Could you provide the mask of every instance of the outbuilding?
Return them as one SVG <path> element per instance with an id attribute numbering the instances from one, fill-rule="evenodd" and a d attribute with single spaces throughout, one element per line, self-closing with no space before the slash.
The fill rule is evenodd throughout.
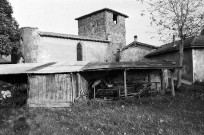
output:
<path id="1" fill-rule="evenodd" d="M 163 92 L 167 89 L 169 85 L 174 95 L 173 78 L 172 76 L 174 71 L 177 67 L 174 63 L 166 61 L 148 61 L 126 62 L 115 62 L 109 63 L 91 62 L 82 62 L 66 63 L 50 63 L 42 64 L 38 63 L 16 64 L 4 65 L 0 65 L 0 74 L 2 79 L 6 76 L 10 75 L 17 76 L 27 76 L 27 86 L 28 98 L 27 103 L 29 107 L 67 107 L 79 97 L 84 97 L 88 98 L 93 91 L 92 87 L 94 82 L 97 80 L 104 80 L 108 84 L 110 84 L 109 90 L 114 89 L 118 89 L 120 96 L 125 97 L 132 94 L 137 84 L 141 83 L 145 85 L 149 83 L 151 84 L 151 89 L 156 91 Z M 104 88 L 100 88 L 100 90 L 107 90 L 105 87 Z M 168 81 L 169 77 L 171 81 Z"/>

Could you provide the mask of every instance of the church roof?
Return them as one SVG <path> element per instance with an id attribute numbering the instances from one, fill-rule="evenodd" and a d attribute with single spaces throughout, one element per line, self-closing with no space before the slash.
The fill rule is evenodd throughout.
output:
<path id="1" fill-rule="evenodd" d="M 95 38 L 91 38 L 83 36 L 73 35 L 69 34 L 65 34 L 50 32 L 45 32 L 39 31 L 39 35 L 43 37 L 47 37 L 60 38 L 68 39 L 79 40 L 91 41 L 98 42 L 103 42 L 108 43 L 111 41 L 99 39 Z"/>
<path id="2" fill-rule="evenodd" d="M 80 20 L 87 17 L 97 14 L 101 12 L 108 11 L 106 12 L 110 12 L 126 17 L 124 18 L 128 18 L 128 16 L 124 14 L 108 8 L 104 8 L 100 10 L 98 10 L 93 12 L 82 16 L 75 19 L 76 20 Z"/>
<path id="3" fill-rule="evenodd" d="M 125 50 L 131 47 L 141 46 L 153 49 L 157 49 L 158 47 L 151 45 L 143 43 L 137 41 L 133 41 L 133 42 L 123 48 L 122 50 Z"/>

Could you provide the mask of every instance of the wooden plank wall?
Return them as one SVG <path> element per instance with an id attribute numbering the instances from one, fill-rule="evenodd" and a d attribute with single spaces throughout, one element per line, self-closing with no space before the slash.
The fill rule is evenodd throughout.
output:
<path id="1" fill-rule="evenodd" d="M 77 78 L 75 74 L 50 74 L 46 75 L 29 75 L 28 78 L 29 84 L 28 82 L 29 87 L 29 91 L 28 104 L 30 107 L 67 107 L 69 106 L 71 102 L 73 102 L 77 95 L 76 88 L 76 80 Z"/>
<path id="2" fill-rule="evenodd" d="M 77 80 L 78 84 L 78 92 L 77 97 L 78 97 L 82 98 L 83 96 L 83 98 L 88 96 L 88 92 L 89 94 L 88 89 L 88 84 L 87 80 L 78 73 L 77 75 L 78 79 L 77 77 L 78 81 Z"/>

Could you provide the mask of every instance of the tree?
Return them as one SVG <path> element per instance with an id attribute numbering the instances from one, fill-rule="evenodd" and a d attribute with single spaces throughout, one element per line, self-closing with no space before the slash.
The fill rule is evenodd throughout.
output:
<path id="1" fill-rule="evenodd" d="M 147 10 L 146 10 L 141 14 L 146 14 L 147 12 L 150 16 L 152 26 L 157 26 L 159 32 L 158 32 L 161 36 L 166 38 L 168 37 L 172 37 L 172 35 L 176 35 L 179 39 L 180 37 L 181 43 L 179 49 L 179 66 L 183 66 L 183 55 L 184 41 L 186 37 L 197 35 L 199 31 L 200 31 L 204 24 L 203 17 L 204 17 L 203 6 L 203 1 L 201 0 L 151 0 L 145 1 L 146 0 L 142 1 L 149 6 Z M 178 78 L 177 87 L 180 87 L 181 83 L 181 77 L 182 69 L 178 70 Z"/>
<path id="2" fill-rule="evenodd" d="M 6 55 L 6 56 L 11 54 L 11 51 L 13 47 L 19 47 L 19 41 L 20 37 L 18 24 L 16 20 L 12 17 L 12 13 L 13 13 L 12 7 L 8 1 L 6 0 L 0 0 L 0 33 L 0 55 Z"/>

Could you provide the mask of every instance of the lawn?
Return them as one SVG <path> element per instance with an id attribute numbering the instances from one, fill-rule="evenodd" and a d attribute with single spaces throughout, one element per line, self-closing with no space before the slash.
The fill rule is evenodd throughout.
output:
<path id="1" fill-rule="evenodd" d="M 122 99 L 117 101 L 89 100 L 79 101 L 68 108 L 29 108 L 25 106 L 17 108 L 1 108 L 0 113 L 0 134 L 5 135 L 27 135 L 25 134 L 34 135 L 80 135 L 109 135 L 107 134 L 116 135 L 156 135 L 160 134 L 165 135 L 200 135 L 204 134 L 204 101 L 202 88 L 201 92 L 193 92 L 190 90 L 183 90 L 177 93 L 176 97 L 172 98 L 171 95 L 161 95 L 139 99 L 132 98 Z"/>

